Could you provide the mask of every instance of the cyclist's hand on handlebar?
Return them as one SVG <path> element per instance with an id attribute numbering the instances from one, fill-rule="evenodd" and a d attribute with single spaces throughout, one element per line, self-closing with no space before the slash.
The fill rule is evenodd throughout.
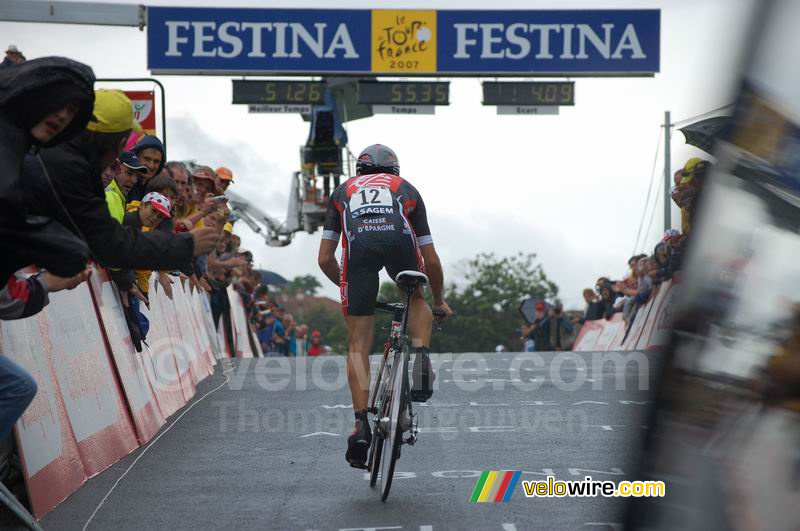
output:
<path id="1" fill-rule="evenodd" d="M 440 304 L 435 304 L 433 307 L 433 315 L 436 320 L 441 321 L 453 315 L 453 312 L 449 306 L 444 302 Z"/>

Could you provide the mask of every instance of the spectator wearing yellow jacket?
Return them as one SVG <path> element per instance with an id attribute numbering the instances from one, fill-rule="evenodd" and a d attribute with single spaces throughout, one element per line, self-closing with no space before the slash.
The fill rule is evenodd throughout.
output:
<path id="1" fill-rule="evenodd" d="M 130 152 L 124 152 L 119 156 L 118 163 L 118 170 L 114 178 L 105 189 L 105 195 L 110 214 L 118 223 L 122 224 L 124 215 L 126 210 L 127 198 L 128 193 L 135 184 L 142 172 L 146 171 L 146 167 L 141 163 L 134 153 Z"/>

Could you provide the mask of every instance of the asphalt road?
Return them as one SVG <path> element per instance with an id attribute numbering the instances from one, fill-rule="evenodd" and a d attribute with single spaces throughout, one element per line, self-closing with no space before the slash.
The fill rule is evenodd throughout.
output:
<path id="1" fill-rule="evenodd" d="M 416 446 L 403 448 L 389 500 L 381 504 L 377 490 L 370 489 L 365 471 L 350 468 L 344 461 L 345 441 L 354 421 L 341 357 L 241 360 L 219 370 L 199 387 L 193 408 L 146 451 L 103 502 L 88 529 L 269 529 L 294 530 L 393 529 L 428 531 L 446 529 L 518 530 L 529 529 L 614 529 L 622 519 L 623 500 L 606 498 L 525 498 L 521 481 L 545 479 L 582 480 L 586 475 L 602 480 L 632 479 L 651 394 L 660 366 L 659 353 L 633 354 L 642 362 L 598 363 L 601 357 L 617 353 L 544 353 L 536 360 L 512 353 L 433 356 L 438 388 L 430 402 L 419 408 L 422 433 Z M 45 529 L 81 529 L 115 483 L 140 455 L 142 448 L 92 480 L 42 520 Z M 521 479 L 509 503 L 468 503 L 481 471 L 485 470 L 522 470 Z"/>

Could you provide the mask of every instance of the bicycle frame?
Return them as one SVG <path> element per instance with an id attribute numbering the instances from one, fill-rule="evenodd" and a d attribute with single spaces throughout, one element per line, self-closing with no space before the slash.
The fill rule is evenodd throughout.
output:
<path id="1" fill-rule="evenodd" d="M 415 289 L 409 288 L 406 294 L 406 302 L 404 306 L 394 305 L 394 313 L 389 336 L 385 342 L 383 354 L 370 401 L 368 411 L 377 415 L 378 409 L 375 404 L 380 394 L 383 372 L 391 351 L 396 354 L 402 352 L 403 343 L 407 331 L 408 319 L 408 308 Z"/>

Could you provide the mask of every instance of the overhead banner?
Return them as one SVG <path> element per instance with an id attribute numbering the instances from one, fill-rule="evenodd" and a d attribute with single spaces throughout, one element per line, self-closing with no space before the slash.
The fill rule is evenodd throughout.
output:
<path id="1" fill-rule="evenodd" d="M 357 10 L 194 8 L 148 7 L 148 68 L 155 74 L 201 74 L 238 75 L 261 74 L 310 75 L 330 74 L 494 76 L 546 75 L 638 76 L 655 74 L 660 68 L 660 10 L 469 11 L 447 10 Z"/>

